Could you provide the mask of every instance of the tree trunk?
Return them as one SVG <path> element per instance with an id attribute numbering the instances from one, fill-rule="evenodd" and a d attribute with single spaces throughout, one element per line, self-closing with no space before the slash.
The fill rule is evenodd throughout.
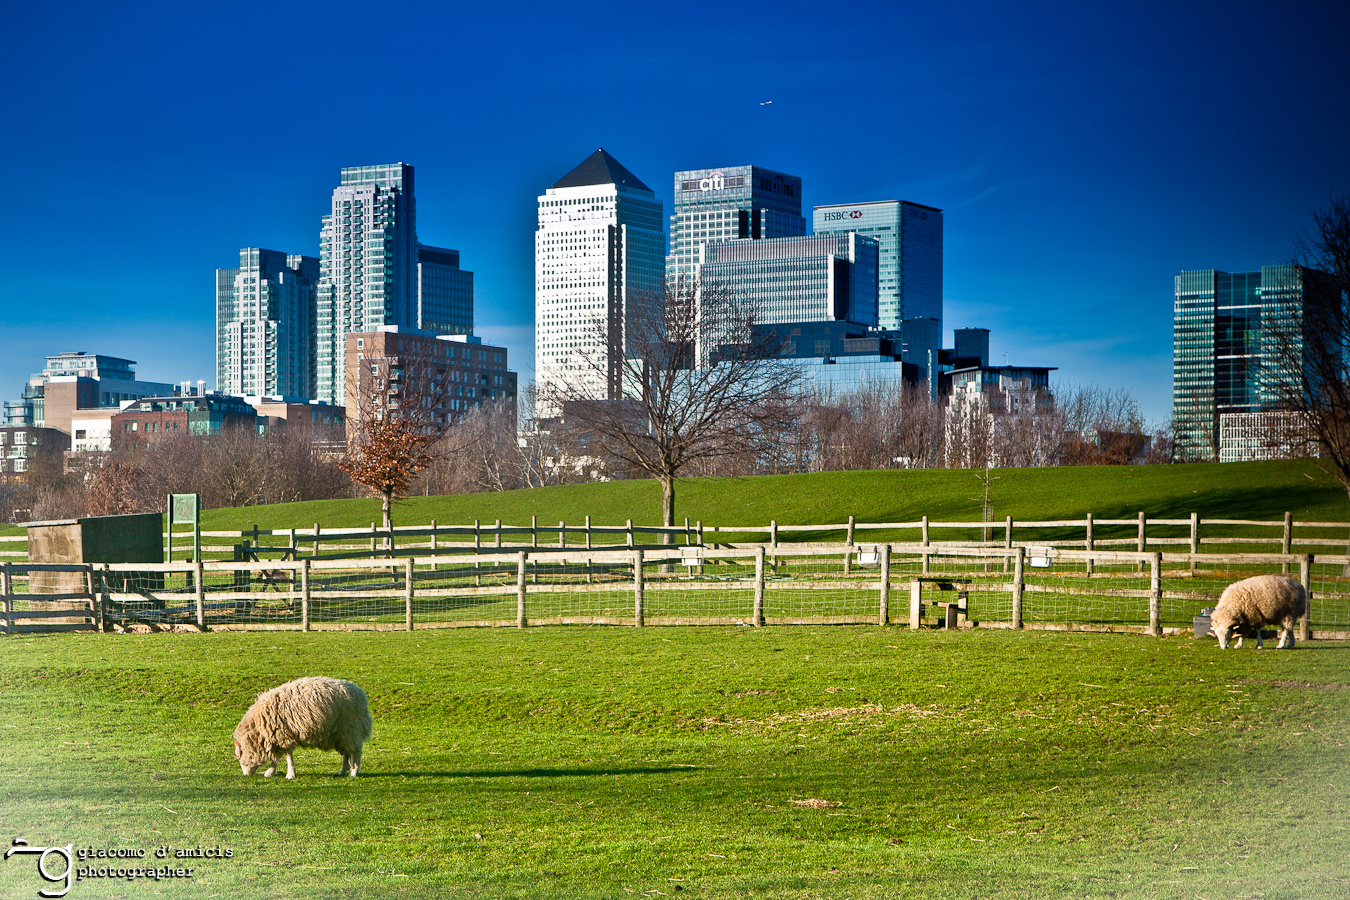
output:
<path id="1" fill-rule="evenodd" d="M 673 527 L 674 521 L 674 477 L 667 475 L 660 478 L 662 489 L 662 526 L 667 529 Z M 662 543 L 673 543 L 673 534 L 666 530 L 662 536 Z"/>
<path id="2" fill-rule="evenodd" d="M 382 495 L 382 511 L 383 527 L 386 533 L 386 545 L 389 558 L 393 558 L 395 548 L 394 545 L 394 537 L 392 527 L 391 511 L 392 503 L 392 494 L 385 491 Z"/>

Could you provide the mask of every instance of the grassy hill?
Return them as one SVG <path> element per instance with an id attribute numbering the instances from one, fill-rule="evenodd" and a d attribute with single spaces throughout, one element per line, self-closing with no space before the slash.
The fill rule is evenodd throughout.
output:
<path id="1" fill-rule="evenodd" d="M 1156 518 L 1184 518 L 1194 511 L 1206 518 L 1280 519 L 1287 510 L 1303 521 L 1350 521 L 1350 504 L 1343 489 L 1313 464 L 1299 460 L 1256 463 L 1118 467 L 1076 467 L 992 470 L 991 519 L 1032 520 L 1079 518 L 1090 512 L 1097 518 L 1131 518 L 1141 510 Z M 676 518 L 719 525 L 816 524 L 843 523 L 853 514 L 859 522 L 916 521 L 926 514 L 933 520 L 980 520 L 983 472 L 968 470 L 883 470 L 737 478 L 682 479 L 677 483 Z M 588 514 L 597 525 L 622 525 L 629 517 L 638 525 L 659 525 L 660 488 L 652 479 L 466 495 L 410 497 L 395 505 L 394 524 L 470 524 L 475 520 L 520 525 L 537 516 L 540 524 L 581 524 Z M 263 529 L 363 527 L 380 518 L 378 499 L 352 499 L 203 511 L 204 530 L 247 530 L 256 525 Z M 23 530 L 10 527 L 0 533 L 23 534 Z"/>
<path id="2" fill-rule="evenodd" d="M 1010 515 L 1019 520 L 1079 518 L 1090 511 L 1096 518 L 1129 518 L 1142 511 L 1159 518 L 1183 518 L 1194 512 L 1209 518 L 1279 519 L 1289 510 L 1300 520 L 1350 521 L 1350 505 L 1343 490 L 1311 463 L 1296 460 L 1258 463 L 1119 467 L 1079 467 L 994 470 L 991 490 L 992 518 L 1000 520 Z M 850 514 L 860 522 L 914 521 L 926 515 L 935 520 L 979 520 L 983 473 L 970 470 L 884 470 L 738 478 L 685 479 L 677 483 L 676 518 L 721 525 L 814 524 L 846 522 Z M 620 525 L 630 517 L 639 525 L 659 525 L 660 488 L 655 481 L 645 480 L 554 487 L 496 493 L 408 498 L 396 504 L 395 524 L 494 522 L 527 525 L 534 514 L 541 524 L 563 521 L 580 524 L 588 514 L 595 524 Z M 359 527 L 379 519 L 378 500 L 359 499 L 205 511 L 204 527 L 209 530 L 310 527 L 317 521 L 326 527 Z"/>

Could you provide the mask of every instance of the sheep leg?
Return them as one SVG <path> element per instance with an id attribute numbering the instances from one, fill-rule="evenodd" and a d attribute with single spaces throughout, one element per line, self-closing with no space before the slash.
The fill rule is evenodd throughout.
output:
<path id="1" fill-rule="evenodd" d="M 1263 649 L 1263 641 L 1262 628 L 1258 626 L 1256 630 L 1257 648 L 1258 650 Z"/>
<path id="2" fill-rule="evenodd" d="M 1295 636 L 1292 628 L 1282 628 L 1280 634 L 1280 639 L 1276 649 L 1292 649 L 1295 644 Z"/>
<path id="3" fill-rule="evenodd" d="M 295 777 L 295 772 L 292 751 L 286 751 L 287 771 L 286 779 L 293 780 Z"/>
<path id="4" fill-rule="evenodd" d="M 265 778 L 270 778 L 275 774 L 276 768 L 276 763 L 274 760 L 263 773 Z"/>
<path id="5" fill-rule="evenodd" d="M 338 775 L 339 777 L 349 775 L 350 760 L 350 756 L 345 750 L 338 750 L 342 755 L 342 765 Z"/>
<path id="6" fill-rule="evenodd" d="M 362 749 L 359 745 L 350 755 L 350 776 L 354 778 L 357 776 L 362 754 Z"/>

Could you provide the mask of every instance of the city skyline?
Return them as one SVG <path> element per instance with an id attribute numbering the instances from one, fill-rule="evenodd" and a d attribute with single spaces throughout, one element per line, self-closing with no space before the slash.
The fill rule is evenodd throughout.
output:
<path id="1" fill-rule="evenodd" d="M 1302 6 L 1277 14 L 1260 5 L 1138 5 L 1115 12 L 986 4 L 945 11 L 885 8 L 860 20 L 821 21 L 806 4 L 759 5 L 746 10 L 763 41 L 753 60 L 729 57 L 719 29 L 721 6 L 686 4 L 677 30 L 654 10 L 585 16 L 528 3 L 508 11 L 455 12 L 456 51 L 448 54 L 437 36 L 451 12 L 416 7 L 418 28 L 383 44 L 361 41 L 377 76 L 322 94 L 312 75 L 354 25 L 356 6 L 295 4 L 295 29 L 258 32 L 249 25 L 268 7 L 251 4 L 168 17 L 152 6 L 124 11 L 79 2 L 69 9 L 16 9 L 13 28 L 26 36 L 0 64 L 13 87 L 3 102 L 16 136 L 0 152 L 14 181 L 0 225 L 0 315 L 8 341 L 0 365 L 0 396 L 13 399 L 47 356 L 77 349 L 136 360 L 142 378 L 166 382 L 215 378 L 213 274 L 248 246 L 318 256 L 317 217 L 329 204 L 338 169 L 404 160 L 418 168 L 419 241 L 459 249 L 475 277 L 475 334 L 509 349 L 524 385 L 533 377 L 533 252 L 537 196 L 587 154 L 604 146 L 673 209 L 672 173 L 745 161 L 802 177 L 804 214 L 815 206 L 901 199 L 944 210 L 944 346 L 957 326 L 991 328 L 991 362 L 1058 367 L 1058 382 L 1129 389 L 1153 421 L 1171 415 L 1171 279 L 1182 270 L 1249 271 L 1288 260 L 1296 234 L 1333 193 L 1350 188 L 1344 152 L 1350 66 L 1335 43 L 1350 12 Z M 229 136 L 242 120 L 222 113 L 249 95 L 293 100 L 259 106 L 266 139 Z M 598 43 L 607 48 L 603 73 L 582 55 L 551 54 Z M 235 55 L 229 64 L 199 49 L 206 36 Z M 348 128 L 318 128 L 338 121 L 351 109 Z"/>

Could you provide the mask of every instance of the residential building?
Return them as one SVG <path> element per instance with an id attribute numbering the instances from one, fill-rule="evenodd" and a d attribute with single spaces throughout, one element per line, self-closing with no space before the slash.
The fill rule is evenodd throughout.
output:
<path id="1" fill-rule="evenodd" d="M 670 252 L 665 265 L 667 277 L 698 283 L 702 261 L 701 248 L 709 242 L 731 240 L 761 240 L 807 235 L 806 223 L 802 215 L 800 178 L 760 167 L 747 165 L 726 168 L 690 170 L 674 173 L 674 210 L 670 218 Z"/>
<path id="2" fill-rule="evenodd" d="M 257 413 L 243 398 L 221 394 L 204 392 L 140 398 L 110 417 L 112 447 L 145 447 L 159 438 L 172 434 L 209 435 L 230 428 L 245 428 L 256 431 L 259 427 Z"/>
<path id="3" fill-rule="evenodd" d="M 405 329 L 422 329 L 438 334 L 466 334 L 472 331 L 472 273 L 459 269 L 459 251 L 419 244 L 413 166 L 402 163 L 342 168 L 340 185 L 333 192 L 329 213 L 323 217 L 320 240 L 320 262 L 316 324 L 316 388 L 311 397 L 337 405 L 345 405 L 346 335 L 388 326 Z"/>
<path id="4" fill-rule="evenodd" d="M 624 325 L 629 304 L 637 297 L 659 291 L 664 273 L 665 236 L 662 230 L 663 208 L 653 191 L 603 149 L 599 149 L 538 197 L 538 222 L 536 234 L 536 378 L 541 416 L 557 415 L 557 400 L 565 396 L 617 398 L 622 392 L 622 362 L 625 357 Z"/>
<path id="5" fill-rule="evenodd" d="M 32 376 L 26 386 L 21 401 L 5 403 L 5 425 L 31 425 L 56 429 L 69 437 L 72 433 L 72 420 L 82 413 L 94 410 L 115 410 L 124 403 L 141 397 L 174 393 L 174 384 L 137 381 L 135 371 L 136 361 L 77 351 L 47 357 L 43 372 Z"/>
<path id="6" fill-rule="evenodd" d="M 347 420 L 355 422 L 368 415 L 383 415 L 385 411 L 418 407 L 430 427 L 446 426 L 456 418 L 487 403 L 498 401 L 516 406 L 517 374 L 508 370 L 508 352 L 505 348 L 482 344 L 481 339 L 468 335 L 439 336 L 426 332 L 400 330 L 395 326 L 384 326 L 375 331 L 349 334 L 346 339 Z"/>
<path id="7" fill-rule="evenodd" d="M 55 472 L 59 473 L 63 468 L 62 458 L 64 451 L 70 449 L 71 441 L 69 435 L 55 429 L 28 425 L 0 426 L 0 481 L 24 475 L 37 465 L 39 460 L 45 458 L 54 461 Z"/>
<path id="8" fill-rule="evenodd" d="M 240 249 L 238 268 L 216 269 L 217 293 L 216 318 L 216 385 L 221 392 L 234 395 L 282 394 L 309 398 L 314 393 L 315 361 L 316 293 L 321 263 L 317 258 L 258 248 Z"/>
<path id="9" fill-rule="evenodd" d="M 936 319 L 940 331 L 943 318 L 943 212 L 939 209 L 905 201 L 870 201 L 853 204 L 833 204 L 813 207 L 813 230 L 816 235 L 855 232 L 875 239 L 878 244 L 878 322 L 880 329 L 897 330 L 904 320 L 918 318 Z"/>
<path id="10" fill-rule="evenodd" d="M 1262 330 L 1275 321 L 1302 323 L 1305 289 L 1313 279 L 1325 278 L 1322 273 L 1292 265 L 1277 265 L 1246 273 L 1228 273 L 1215 270 L 1182 270 L 1174 279 L 1174 347 L 1173 410 L 1174 458 L 1180 461 L 1215 461 L 1221 458 L 1220 422 L 1223 415 L 1264 412 L 1278 407 L 1278 389 L 1272 381 L 1283 362 L 1272 358 L 1272 343 Z M 1227 459 L 1243 458 L 1233 444 Z"/>

